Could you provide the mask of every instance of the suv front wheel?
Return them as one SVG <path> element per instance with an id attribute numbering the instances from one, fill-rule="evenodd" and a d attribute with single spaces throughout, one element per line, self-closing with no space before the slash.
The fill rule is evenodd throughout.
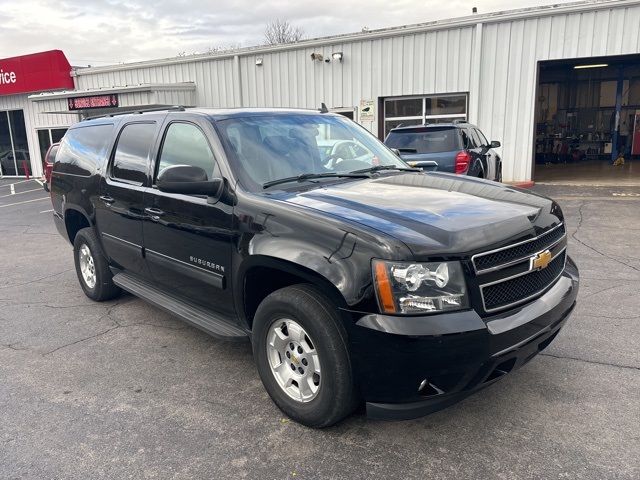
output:
<path id="1" fill-rule="evenodd" d="M 307 426 L 319 428 L 329 426 L 339 421 L 353 411 L 356 405 L 356 397 L 351 366 L 347 348 L 346 333 L 333 303 L 319 291 L 310 285 L 295 285 L 275 291 L 264 299 L 256 313 L 253 326 L 253 352 L 259 374 L 268 393 L 281 410 L 294 420 Z"/>

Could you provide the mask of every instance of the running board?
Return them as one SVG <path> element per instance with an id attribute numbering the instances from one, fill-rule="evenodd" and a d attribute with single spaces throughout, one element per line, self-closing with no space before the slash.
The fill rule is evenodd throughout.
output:
<path id="1" fill-rule="evenodd" d="M 122 289 L 174 315 L 213 336 L 228 341 L 242 341 L 248 339 L 248 333 L 219 316 L 191 303 L 159 289 L 150 283 L 123 272 L 113 275 L 113 282 Z"/>

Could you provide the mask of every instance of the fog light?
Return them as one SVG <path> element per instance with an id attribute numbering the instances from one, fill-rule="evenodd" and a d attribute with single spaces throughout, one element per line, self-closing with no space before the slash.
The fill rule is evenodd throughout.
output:
<path id="1" fill-rule="evenodd" d="M 446 310 L 460 308 L 462 304 L 462 295 L 442 295 L 444 296 L 432 297 L 409 296 L 400 298 L 399 301 L 401 311 L 409 313 L 414 313 L 422 311 Z"/>

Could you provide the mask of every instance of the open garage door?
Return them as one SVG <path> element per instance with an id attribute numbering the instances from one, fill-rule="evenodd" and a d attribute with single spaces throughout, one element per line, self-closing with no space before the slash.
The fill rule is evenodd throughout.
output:
<path id="1" fill-rule="evenodd" d="M 536 98 L 534 180 L 538 183 L 555 183 L 605 185 L 640 185 L 640 54 L 627 56 L 583 58 L 570 60 L 540 62 Z"/>

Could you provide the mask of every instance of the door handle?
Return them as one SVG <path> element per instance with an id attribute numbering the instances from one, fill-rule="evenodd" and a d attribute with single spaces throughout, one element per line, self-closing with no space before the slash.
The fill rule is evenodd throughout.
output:
<path id="1" fill-rule="evenodd" d="M 109 206 L 116 201 L 115 200 L 114 198 L 107 195 L 104 195 L 99 197 L 99 199 L 105 203 L 108 207 Z"/>
<path id="2" fill-rule="evenodd" d="M 147 208 L 144 209 L 145 213 L 148 214 L 153 221 L 159 221 L 160 217 L 165 214 L 164 213 L 161 209 L 147 207 Z"/>

